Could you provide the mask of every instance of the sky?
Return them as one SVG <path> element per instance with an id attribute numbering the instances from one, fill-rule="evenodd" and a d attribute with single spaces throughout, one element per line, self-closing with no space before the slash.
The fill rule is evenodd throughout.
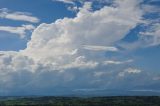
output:
<path id="1" fill-rule="evenodd" d="M 160 17 L 160 0 L 37 0 L 0 0 L 0 96 L 23 95 L 80 95 L 90 95 L 94 93 L 96 95 L 126 95 L 126 93 L 132 94 L 144 92 L 153 95 L 155 94 L 160 95 Z"/>

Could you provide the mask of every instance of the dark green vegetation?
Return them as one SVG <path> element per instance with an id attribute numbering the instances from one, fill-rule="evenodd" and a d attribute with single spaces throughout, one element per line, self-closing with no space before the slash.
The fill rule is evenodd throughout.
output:
<path id="1" fill-rule="evenodd" d="M 0 106 L 20 106 L 18 105 L 22 106 L 26 105 L 39 106 L 160 106 L 160 97 L 156 96 L 144 97 L 137 96 L 133 97 L 124 97 L 120 96 L 122 97 L 97 97 L 87 98 L 69 97 L 0 97 Z"/>

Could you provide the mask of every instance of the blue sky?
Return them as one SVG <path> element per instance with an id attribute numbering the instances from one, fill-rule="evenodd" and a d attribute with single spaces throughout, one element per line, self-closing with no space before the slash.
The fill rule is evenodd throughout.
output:
<path id="1" fill-rule="evenodd" d="M 29 95 L 33 94 L 38 95 L 59 95 L 72 94 L 79 94 L 79 92 L 91 91 L 98 92 L 100 91 L 105 93 L 109 90 L 113 90 L 140 91 L 156 92 L 160 93 L 160 64 L 160 12 L 160 0 L 126 0 L 122 1 L 116 0 L 38 0 L 14 0 L 14 2 L 10 0 L 0 0 L 0 78 L 0 95 Z"/>

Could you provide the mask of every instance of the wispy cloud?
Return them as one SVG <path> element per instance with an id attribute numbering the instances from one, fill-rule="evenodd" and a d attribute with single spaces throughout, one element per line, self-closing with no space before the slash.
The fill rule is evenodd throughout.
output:
<path id="1" fill-rule="evenodd" d="M 88 2 L 97 2 L 101 3 L 112 2 L 114 0 L 51 0 L 54 1 L 62 2 L 68 4 L 75 4 L 75 2 L 83 3 Z"/>
<path id="2" fill-rule="evenodd" d="M 114 47 L 101 46 L 89 45 L 84 45 L 83 48 L 87 50 L 98 51 L 114 51 L 112 52 L 118 51 L 118 48 Z"/>
<path id="3" fill-rule="evenodd" d="M 129 68 L 127 69 L 126 69 L 118 74 L 119 77 L 123 77 L 127 74 L 138 74 L 142 72 L 143 71 L 135 68 Z"/>
<path id="4" fill-rule="evenodd" d="M 148 24 L 150 25 L 146 31 L 142 32 L 140 32 L 140 34 L 141 40 L 145 42 L 146 44 L 146 46 L 152 46 L 159 45 L 160 43 L 160 24 L 158 23 L 154 23 L 156 24 L 151 25 L 153 24 Z"/>
<path id="5" fill-rule="evenodd" d="M 15 34 L 19 35 L 21 38 L 24 38 L 26 33 L 26 31 L 31 31 L 36 28 L 32 25 L 23 25 L 19 27 L 5 26 L 0 26 L 0 31 L 3 31 Z"/>
<path id="6" fill-rule="evenodd" d="M 12 11 L 6 8 L 2 8 L 1 10 L 0 8 L 0 18 L 4 19 L 2 18 L 7 19 L 19 21 L 24 21 L 32 23 L 37 23 L 41 20 L 36 17 L 31 15 L 33 14 L 29 13 L 16 11 Z"/>
<path id="7" fill-rule="evenodd" d="M 61 2 L 70 4 L 74 4 L 75 3 L 73 2 L 77 0 L 53 0 L 52 1 L 56 2 L 54 1 Z"/>
<path id="8" fill-rule="evenodd" d="M 106 65 L 117 65 L 129 63 L 133 62 L 133 60 L 121 61 L 107 60 L 109 61 L 104 61 L 103 64 Z"/>

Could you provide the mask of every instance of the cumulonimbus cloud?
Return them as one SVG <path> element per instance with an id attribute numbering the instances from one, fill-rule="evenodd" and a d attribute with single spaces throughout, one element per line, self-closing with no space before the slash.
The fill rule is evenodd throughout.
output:
<path id="1" fill-rule="evenodd" d="M 104 64 L 107 58 L 103 55 L 99 55 L 103 52 L 111 51 L 118 52 L 116 47 L 114 47 L 116 42 L 124 38 L 127 33 L 139 23 L 141 23 L 143 14 L 141 10 L 138 6 L 139 3 L 138 0 L 123 0 L 123 2 L 116 0 L 116 7 L 106 6 L 96 11 L 90 11 L 92 3 L 86 2 L 77 14 L 77 16 L 73 18 L 69 18 L 59 19 L 49 25 L 44 23 L 40 25 L 34 30 L 32 34 L 31 39 L 28 43 L 26 49 L 22 50 L 18 52 L 1 52 L 0 61 L 0 95 L 7 95 L 11 94 L 15 95 L 20 93 L 25 95 L 34 94 L 44 95 L 50 94 L 55 95 L 59 93 L 64 94 L 74 91 L 75 89 L 96 88 L 100 89 L 103 88 L 123 88 L 126 84 L 125 88 L 135 87 L 138 83 L 135 83 L 136 79 L 140 79 L 142 75 L 146 75 L 147 74 L 138 72 L 136 75 L 134 73 L 138 71 L 135 68 L 131 73 L 131 71 L 123 77 L 118 76 L 120 72 L 129 69 L 124 65 L 126 64 L 118 66 L 120 62 L 119 61 L 116 67 L 109 66 Z M 131 75 L 134 83 L 132 83 L 126 78 L 130 77 Z M 149 80 L 147 79 L 143 78 L 141 84 Z M 86 46 L 88 50 L 84 49 L 84 45 L 90 45 Z M 97 52 L 92 51 L 97 49 Z"/>

